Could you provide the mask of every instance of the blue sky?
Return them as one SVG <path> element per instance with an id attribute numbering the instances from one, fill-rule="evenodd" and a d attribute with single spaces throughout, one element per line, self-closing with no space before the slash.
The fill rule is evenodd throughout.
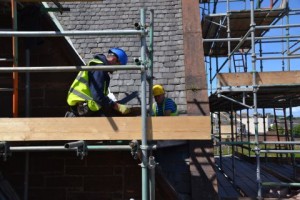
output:
<path id="1" fill-rule="evenodd" d="M 287 71 L 288 69 L 293 70 L 300 70 L 300 59 L 292 59 L 289 61 L 287 60 L 278 59 L 274 60 L 263 60 L 263 71 Z M 271 54 L 264 54 L 268 57 L 275 56 L 287 56 L 281 53 L 287 50 L 287 42 L 283 43 L 263 43 L 262 46 L 263 51 Z M 300 0 L 289 0 L 289 6 L 291 10 L 294 10 L 295 15 L 289 15 L 289 24 L 300 24 Z M 296 38 L 290 39 L 289 47 L 296 45 L 290 49 L 291 51 L 295 50 L 300 47 L 300 27 L 294 28 L 289 28 L 289 35 L 299 36 Z M 250 0 L 246 0 L 246 2 L 230 2 L 230 10 L 244 10 L 242 9 L 250 10 Z M 271 29 L 265 36 L 279 36 L 286 35 L 287 33 L 286 29 Z M 217 7 L 217 13 L 226 13 L 226 3 L 219 3 L 220 7 Z M 270 0 L 264 0 L 262 3 L 261 8 L 270 8 Z M 247 59 L 248 71 L 252 71 L 252 67 L 250 53 Z M 295 107 L 297 108 L 293 108 L 293 116 L 300 116 L 300 107 Z M 285 25 L 287 22 L 287 17 L 282 18 L 284 19 L 278 21 L 276 25 Z M 212 59 L 213 76 L 215 73 L 215 65 L 216 67 L 215 59 Z M 212 91 L 214 92 L 216 88 L 216 80 L 213 81 L 212 87 Z M 256 71 L 260 71 L 260 64 L 258 60 L 256 63 Z M 273 8 L 278 8 L 283 0 L 279 0 Z M 257 56 L 259 56 L 259 46 L 256 44 L 255 49 Z M 221 72 L 228 73 L 228 66 L 225 66 Z M 209 71 L 207 71 L 208 88 L 211 88 L 209 81 Z M 225 59 L 219 59 L 219 66 L 223 63 Z M 294 54 L 300 54 L 300 50 L 296 50 Z M 257 5 L 257 1 L 255 0 L 254 3 L 255 7 Z M 288 66 L 288 62 L 290 62 L 290 67 Z M 203 8 L 203 4 L 199 6 Z M 273 113 L 272 109 L 269 113 Z M 211 90 L 209 90 L 210 95 Z M 299 43 L 296 42 L 299 41 Z"/>

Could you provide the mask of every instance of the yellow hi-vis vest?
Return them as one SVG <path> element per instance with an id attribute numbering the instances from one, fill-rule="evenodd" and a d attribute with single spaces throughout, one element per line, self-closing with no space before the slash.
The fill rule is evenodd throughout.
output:
<path id="1" fill-rule="evenodd" d="M 101 109 L 101 106 L 96 103 L 93 99 L 88 85 L 89 80 L 88 75 L 88 71 L 80 71 L 71 86 L 68 93 L 67 102 L 69 106 L 75 106 L 78 102 L 82 102 L 86 101 L 90 110 L 93 111 L 97 111 Z M 97 59 L 92 59 L 88 64 L 89 67 L 91 64 L 95 65 L 99 65 L 103 64 L 103 62 Z M 108 89 L 105 89 L 104 94 L 105 95 L 109 94 L 108 93 Z M 107 88 L 106 86 L 103 88 Z"/>
<path id="2" fill-rule="evenodd" d="M 157 110 L 157 103 L 156 102 L 152 104 L 152 111 L 154 116 L 157 116 L 158 115 Z M 171 112 L 170 116 L 178 116 L 178 113 L 177 106 L 175 103 L 176 109 L 174 112 Z M 163 104 L 163 109 L 162 107 L 163 111 L 163 115 L 165 111 L 165 103 L 167 98 L 165 98 Z"/>

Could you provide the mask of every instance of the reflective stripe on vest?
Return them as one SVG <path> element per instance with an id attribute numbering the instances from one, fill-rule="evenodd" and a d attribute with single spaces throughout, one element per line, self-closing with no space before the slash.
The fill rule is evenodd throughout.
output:
<path id="1" fill-rule="evenodd" d="M 153 103 L 152 107 L 152 111 L 155 117 L 156 116 L 158 115 L 157 103 Z M 170 116 L 178 116 L 178 114 L 177 105 L 175 104 L 176 109 L 175 112 L 171 112 Z M 163 117 L 164 115 L 165 109 L 165 105 L 166 99 L 167 99 L 169 98 L 165 98 L 163 104 Z"/>
<path id="2" fill-rule="evenodd" d="M 83 83 L 87 85 L 88 83 L 88 81 L 82 77 L 82 73 L 84 72 L 81 71 L 76 78 L 77 81 L 78 79 L 78 81 Z"/>
<path id="3" fill-rule="evenodd" d="M 74 106 L 79 102 L 87 101 L 89 109 L 93 111 L 96 111 L 100 109 L 101 107 L 93 100 L 88 84 L 88 71 L 80 71 L 71 86 L 68 93 L 67 102 L 70 106 Z M 103 62 L 97 59 L 92 59 L 88 64 L 88 66 L 92 64 L 94 64 L 98 65 L 103 64 Z"/>

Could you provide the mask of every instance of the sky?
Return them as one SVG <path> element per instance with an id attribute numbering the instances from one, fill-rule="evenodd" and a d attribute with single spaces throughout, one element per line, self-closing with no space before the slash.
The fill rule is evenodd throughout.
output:
<path id="1" fill-rule="evenodd" d="M 298 59 L 283 60 L 281 59 L 263 60 L 262 64 L 263 66 L 263 71 L 279 71 L 296 70 L 300 70 L 300 58 Z M 288 46 L 286 41 L 284 38 L 285 42 L 269 43 L 263 43 L 262 46 L 263 52 L 268 53 L 263 55 L 268 57 L 279 56 L 283 56 L 282 52 L 286 52 L 287 46 Z M 289 0 L 289 6 L 292 14 L 294 15 L 289 15 L 289 24 L 300 24 L 300 0 Z M 295 54 L 300 54 L 300 27 L 289 28 L 289 34 L 298 37 L 290 39 L 289 46 L 291 51 L 295 50 Z M 250 0 L 234 2 L 230 2 L 230 10 L 244 10 L 242 9 L 250 10 Z M 284 27 L 283 29 L 272 29 L 264 36 L 280 36 L 288 34 Z M 213 81 L 211 86 L 209 82 L 210 79 L 208 70 L 210 66 L 206 66 L 207 77 L 209 92 L 215 92 L 216 88 L 216 80 Z M 219 3 L 217 9 L 217 13 L 226 13 L 227 6 L 226 2 L 224 3 Z M 252 71 L 251 57 L 251 50 L 247 59 L 248 71 Z M 264 0 L 261 5 L 261 8 L 270 8 L 270 0 Z M 295 107 L 292 112 L 294 116 L 300 117 L 300 107 Z M 212 65 L 213 77 L 216 70 L 216 64 L 215 59 L 212 59 L 211 67 Z M 285 25 L 287 22 L 287 17 L 282 18 L 284 19 L 278 21 L 276 25 Z M 220 71 L 224 73 L 229 73 L 228 65 L 227 65 Z M 255 52 L 259 58 L 259 45 L 255 45 Z M 259 61 L 256 61 L 256 71 L 260 71 L 260 65 Z M 274 8 L 278 8 L 283 0 L 278 0 Z M 201 3 L 200 9 L 208 11 L 207 4 L 205 8 Z M 219 66 L 223 63 L 225 59 L 219 59 Z M 254 2 L 255 8 L 257 4 L 256 0 Z M 273 113 L 272 109 L 269 113 Z M 265 41 L 272 41 L 270 40 L 262 40 Z M 234 71 L 233 67 L 231 70 Z M 289 61 L 290 63 L 288 68 Z M 276 2 L 275 0 L 272 2 Z"/>

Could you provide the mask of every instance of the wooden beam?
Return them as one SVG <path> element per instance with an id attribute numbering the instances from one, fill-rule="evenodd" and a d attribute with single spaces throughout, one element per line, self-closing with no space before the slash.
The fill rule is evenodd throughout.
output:
<path id="1" fill-rule="evenodd" d="M 300 71 L 286 71 L 282 72 L 276 71 L 278 72 L 256 72 L 256 85 L 296 85 L 300 84 Z M 249 72 L 250 73 L 221 73 L 217 75 L 218 81 L 219 79 L 220 86 L 248 86 L 252 85 L 253 77 L 253 73 Z"/>
<path id="2" fill-rule="evenodd" d="M 141 124 L 141 117 L 115 117 L 111 118 L 101 117 L 92 117 L 90 118 L 0 118 L 0 141 L 43 141 L 76 140 L 124 140 L 141 139 L 142 131 Z M 211 140 L 210 127 L 210 116 L 180 116 L 178 117 L 156 117 L 148 118 L 148 140 Z"/>
<path id="3" fill-rule="evenodd" d="M 205 70 L 204 55 L 203 47 L 202 34 L 199 5 L 198 1 L 191 0 L 181 1 L 182 7 L 183 38 L 184 55 L 185 77 L 186 100 L 187 104 L 187 113 L 190 115 L 197 115 L 208 116 L 210 112 L 209 107 L 206 76 Z"/>

